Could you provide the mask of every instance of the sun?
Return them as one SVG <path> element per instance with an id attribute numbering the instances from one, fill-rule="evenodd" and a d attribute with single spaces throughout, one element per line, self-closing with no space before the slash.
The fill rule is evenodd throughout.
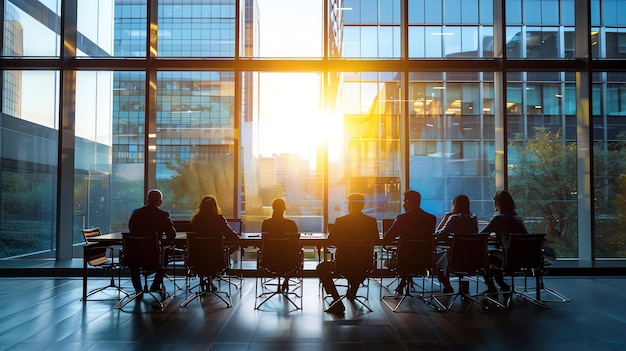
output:
<path id="1" fill-rule="evenodd" d="M 259 143 L 259 151 L 262 156 L 269 156 L 275 154 L 297 154 L 302 158 L 315 162 L 321 147 L 330 142 L 336 142 L 339 137 L 337 123 L 337 119 L 322 111 L 320 100 L 320 75 L 315 73 L 260 73 Z"/>

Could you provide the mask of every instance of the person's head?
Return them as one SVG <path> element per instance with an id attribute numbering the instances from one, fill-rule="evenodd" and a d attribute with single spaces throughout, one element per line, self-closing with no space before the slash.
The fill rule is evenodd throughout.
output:
<path id="1" fill-rule="evenodd" d="M 279 198 L 277 198 L 273 201 L 272 206 L 273 212 L 272 216 L 275 217 L 282 217 L 286 209 L 286 204 L 284 200 Z"/>
<path id="2" fill-rule="evenodd" d="M 349 213 L 353 213 L 358 212 L 363 210 L 365 203 L 365 197 L 363 194 L 359 193 L 353 193 L 349 195 L 348 196 L 348 209 Z"/>
<path id="3" fill-rule="evenodd" d="M 500 190 L 495 193 L 494 198 L 494 205 L 497 212 L 501 214 L 511 214 L 515 212 L 516 206 L 514 201 L 511 195 L 507 191 L 503 190 Z"/>
<path id="4" fill-rule="evenodd" d="M 465 195 L 459 195 L 455 197 L 454 197 L 452 201 L 452 208 L 451 212 L 454 213 L 471 214 L 470 209 L 470 202 L 469 198 Z"/>
<path id="5" fill-rule="evenodd" d="M 421 200 L 421 194 L 418 192 L 414 190 L 407 190 L 404 194 L 404 198 L 403 205 L 406 211 L 408 211 L 420 208 Z"/>
<path id="6" fill-rule="evenodd" d="M 150 204 L 154 205 L 158 207 L 162 204 L 162 194 L 160 190 L 156 189 L 151 189 L 147 194 L 147 198 L 148 204 Z"/>
<path id="7" fill-rule="evenodd" d="M 204 215 L 221 215 L 221 210 L 218 204 L 216 197 L 212 195 L 206 195 L 202 197 L 202 198 L 197 212 Z"/>

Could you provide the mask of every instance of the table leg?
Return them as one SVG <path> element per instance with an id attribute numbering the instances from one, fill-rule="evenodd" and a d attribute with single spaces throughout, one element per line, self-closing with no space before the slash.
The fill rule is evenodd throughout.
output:
<path id="1" fill-rule="evenodd" d="M 83 287 L 82 298 L 83 302 L 86 302 L 87 298 L 87 271 L 87 261 L 86 248 L 84 248 L 83 257 Z"/>

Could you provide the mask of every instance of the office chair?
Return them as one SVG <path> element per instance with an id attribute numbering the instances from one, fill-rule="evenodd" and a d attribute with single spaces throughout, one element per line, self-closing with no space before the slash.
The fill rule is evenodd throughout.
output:
<path id="1" fill-rule="evenodd" d="M 408 298 L 414 299 L 416 297 L 411 294 L 412 287 L 414 286 L 414 277 L 421 277 L 420 291 L 418 291 L 419 297 L 428 305 L 432 308 L 440 311 L 446 308 L 433 298 L 433 277 L 432 273 L 434 262 L 433 240 L 413 239 L 407 236 L 401 236 L 398 245 L 397 250 L 391 259 L 390 270 L 395 275 L 397 282 L 405 282 L 400 294 L 389 294 L 381 297 L 381 301 L 395 313 L 402 303 Z M 430 277 L 430 289 L 426 290 L 426 279 Z M 395 304 L 390 303 L 391 298 L 397 300 Z M 431 301 L 435 301 L 434 305 Z"/>
<path id="2" fill-rule="evenodd" d="M 230 265 L 230 261 L 228 251 L 228 247 L 224 247 L 224 242 L 222 236 L 217 236 L 203 235 L 199 233 L 188 232 L 186 241 L 187 245 L 185 264 L 187 268 L 188 272 L 186 276 L 186 289 L 189 293 L 195 288 L 199 289 L 186 298 L 179 306 L 184 307 L 195 299 L 208 293 L 217 297 L 226 304 L 227 308 L 232 306 L 231 295 L 231 285 L 229 280 L 223 276 Z M 212 278 L 221 277 L 227 284 L 228 288 L 228 292 L 223 292 L 213 288 Z M 191 278 L 198 277 L 199 283 L 195 286 L 191 288 Z"/>
<path id="3" fill-rule="evenodd" d="M 345 294 L 341 295 L 339 299 L 331 302 L 325 311 L 332 310 L 334 305 L 339 303 L 346 298 L 353 301 L 357 302 L 371 312 L 373 311 L 367 303 L 369 296 L 369 280 L 373 273 L 376 267 L 376 256 L 374 250 L 374 242 L 370 239 L 361 239 L 339 238 L 335 240 L 336 246 L 336 251 L 334 255 L 332 275 L 333 274 L 335 280 L 340 279 L 346 279 L 347 281 Z M 358 292 L 362 285 L 367 289 L 365 295 L 359 295 Z M 364 281 L 357 287 L 351 286 L 351 281 Z M 349 296 L 350 290 L 357 290 L 356 296 Z M 325 296 L 324 301 L 333 297 Z"/>
<path id="4" fill-rule="evenodd" d="M 88 301 L 121 300 L 121 295 L 128 296 L 128 293 L 121 288 L 121 266 L 119 260 L 119 245 L 108 245 L 104 246 L 95 242 L 90 242 L 90 240 L 98 236 L 102 235 L 101 231 L 99 227 L 81 229 L 85 242 L 83 249 L 84 259 L 88 266 L 102 269 L 111 277 L 108 285 L 96 288 L 87 292 L 84 286 L 82 301 Z M 117 296 L 113 297 L 95 299 L 89 299 L 89 297 L 107 289 L 113 289 L 117 292 Z M 117 285 L 115 282 L 115 273 L 117 273 Z"/>
<path id="5" fill-rule="evenodd" d="M 144 236 L 135 235 L 130 233 L 122 233 L 123 246 L 122 251 L 122 265 L 131 271 L 143 276 L 143 290 L 137 292 L 120 301 L 115 309 L 122 309 L 130 302 L 142 297 L 147 294 L 153 297 L 162 310 L 163 310 L 174 296 L 167 293 L 165 289 L 165 284 L 161 284 L 161 290 L 157 292 L 148 290 L 148 278 L 161 270 L 164 270 L 162 252 L 160 241 L 156 234 Z"/>
<path id="6" fill-rule="evenodd" d="M 502 269 L 503 274 L 511 278 L 510 290 L 485 294 L 486 298 L 497 306 L 508 308 L 511 304 L 511 299 L 513 295 L 523 299 L 536 305 L 547 309 L 549 306 L 545 304 L 524 290 L 519 292 L 515 285 L 515 278 L 518 274 L 522 274 L 525 278 L 529 272 L 536 271 L 540 272 L 543 264 L 542 245 L 544 240 L 545 234 L 523 234 L 510 234 L 504 250 L 504 263 Z M 501 295 L 505 295 L 505 301 L 503 304 L 496 298 Z"/>
<path id="7" fill-rule="evenodd" d="M 478 284 L 476 284 L 476 294 L 469 293 L 469 284 L 468 277 L 473 277 L 477 281 L 479 280 L 478 276 L 488 270 L 487 242 L 489 234 L 463 234 L 455 233 L 452 239 L 451 249 L 448 253 L 449 262 L 448 265 L 448 274 L 455 275 L 458 279 L 458 291 L 454 293 L 442 294 L 438 294 L 434 296 L 440 305 L 444 305 L 440 300 L 443 296 L 449 298 L 446 309 L 450 310 L 457 298 L 474 302 L 480 305 L 484 311 L 489 307 L 478 299 Z"/>
<path id="8" fill-rule="evenodd" d="M 261 239 L 261 247 L 258 251 L 257 262 L 257 274 L 255 288 L 256 301 L 255 302 L 255 309 L 258 309 L 273 297 L 277 296 L 281 296 L 297 309 L 302 309 L 303 275 L 303 251 L 300 244 L 299 233 L 288 233 L 284 234 L 263 235 Z M 292 288 L 291 284 L 288 290 L 285 289 L 285 280 L 287 284 L 296 283 Z"/>

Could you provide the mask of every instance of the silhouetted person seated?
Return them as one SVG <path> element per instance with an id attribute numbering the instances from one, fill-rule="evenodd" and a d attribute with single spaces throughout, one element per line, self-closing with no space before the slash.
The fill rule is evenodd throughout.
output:
<path id="1" fill-rule="evenodd" d="M 134 210 L 129 219 L 129 223 L 130 235 L 143 237 L 145 236 L 156 235 L 159 240 L 165 240 L 170 243 L 173 243 L 176 233 L 175 229 L 168 212 L 162 210 L 158 207 L 162 204 L 162 193 L 156 189 L 148 191 L 147 198 L 147 204 L 143 207 Z M 165 271 L 164 267 L 160 267 L 156 272 L 154 279 L 149 290 L 156 291 L 161 291 Z M 142 291 L 143 289 L 139 272 L 139 267 L 129 267 L 131 274 L 131 281 L 136 292 Z"/>
<path id="2" fill-rule="evenodd" d="M 212 195 L 203 196 L 196 212 L 190 219 L 192 229 L 197 235 L 204 236 L 221 236 L 225 244 L 230 247 L 230 253 L 234 252 L 237 248 L 239 238 L 237 234 L 228 224 L 227 220 L 222 214 L 221 209 L 218 204 L 216 197 Z M 218 290 L 212 281 L 215 277 L 200 277 L 201 281 L 201 288 L 205 290 L 208 289 L 214 291 Z"/>
<path id="3" fill-rule="evenodd" d="M 377 222 L 375 218 L 366 215 L 362 212 L 365 202 L 365 198 L 363 194 L 353 193 L 348 196 L 348 214 L 337 218 L 335 223 L 328 237 L 328 241 L 329 245 L 336 245 L 338 238 L 353 239 L 370 239 L 375 241 L 379 238 Z M 327 312 L 340 315 L 344 313 L 345 307 L 341 301 L 337 301 L 340 297 L 332 277 L 334 271 L 333 262 L 327 261 L 320 263 L 317 267 L 317 272 L 321 283 L 326 293 L 332 296 L 333 302 Z M 347 276 L 349 288 L 347 294 L 348 299 L 354 299 L 360 285 L 366 277 L 362 276 Z M 341 255 L 341 247 L 337 247 L 337 255 Z"/>
<path id="4" fill-rule="evenodd" d="M 262 221 L 262 230 L 263 235 L 280 235 L 288 233 L 298 233 L 298 229 L 297 224 L 293 220 L 285 218 L 284 214 L 286 210 L 286 204 L 283 199 L 277 198 L 272 202 L 272 216 Z M 286 292 L 289 291 L 289 280 L 285 279 L 282 286 L 282 290 Z"/>
<path id="5" fill-rule="evenodd" d="M 400 239 L 400 237 L 406 237 L 412 239 L 433 240 L 433 236 L 437 218 L 433 215 L 424 211 L 421 207 L 421 194 L 414 190 L 409 190 L 404 193 L 404 197 L 403 206 L 406 212 L 397 216 L 390 228 L 383 234 L 383 244 L 389 245 Z M 402 294 L 408 281 L 403 278 L 396 288 L 396 294 Z"/>
<path id="6" fill-rule="evenodd" d="M 516 205 L 511 195 L 507 191 L 499 190 L 494 194 L 494 206 L 497 213 L 491 218 L 489 224 L 480 233 L 495 233 L 501 248 L 506 247 L 508 242 L 509 234 L 514 233 L 528 233 L 524 223 L 521 217 L 516 211 Z M 502 291 L 506 292 L 511 290 L 509 285 L 504 281 L 503 274 L 501 269 L 496 268 L 487 270 L 484 277 L 487 290 L 485 293 L 495 293 L 497 290 L 494 284 L 494 279 L 498 284 Z M 501 267 L 504 261 L 503 250 L 498 250 L 490 253 L 489 258 L 490 267 Z"/>
<path id="7" fill-rule="evenodd" d="M 459 195 L 453 198 L 451 211 L 445 213 L 443 218 L 437 227 L 435 235 L 447 236 L 456 233 L 478 233 L 478 221 L 476 216 L 471 213 L 470 208 L 470 199 L 465 195 Z M 444 287 L 444 293 L 453 293 L 454 291 L 449 281 L 449 276 L 448 267 L 449 259 L 448 252 L 445 250 L 437 253 L 436 266 L 438 270 L 438 278 Z"/>

